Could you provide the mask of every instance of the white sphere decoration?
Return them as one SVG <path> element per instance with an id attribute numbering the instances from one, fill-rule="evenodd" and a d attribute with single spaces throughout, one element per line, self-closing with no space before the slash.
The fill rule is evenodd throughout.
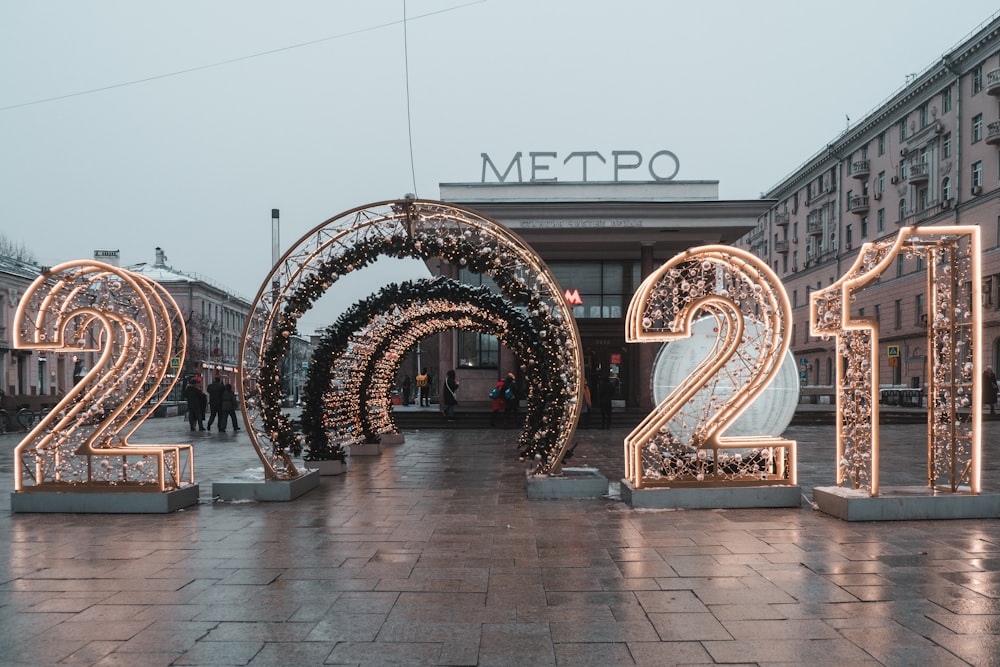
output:
<path id="1" fill-rule="evenodd" d="M 722 433 L 723 437 L 754 436 L 780 436 L 790 423 L 799 399 L 799 387 L 798 370 L 793 355 L 788 352 L 779 372 L 765 389 L 732 425 Z M 713 330 L 717 322 L 713 316 L 701 318 L 693 323 L 691 337 L 666 343 L 657 354 L 651 379 L 653 399 L 658 404 L 684 380 L 711 351 L 718 335 Z M 679 420 L 670 426 L 683 443 L 689 441 L 695 424 L 680 424 Z M 706 392 L 701 391 L 688 405 L 690 412 L 700 414 L 708 408 Z M 718 401 L 725 400 L 737 387 L 727 385 L 724 374 L 714 394 Z M 757 337 L 763 326 L 757 321 L 747 318 L 745 322 L 746 336 Z"/>

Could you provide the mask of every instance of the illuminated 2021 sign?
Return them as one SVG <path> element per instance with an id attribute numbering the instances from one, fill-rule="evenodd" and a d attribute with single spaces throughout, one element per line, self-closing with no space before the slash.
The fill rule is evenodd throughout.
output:
<path id="1" fill-rule="evenodd" d="M 612 150 L 611 155 L 611 178 L 599 178 L 593 180 L 621 182 L 623 174 L 635 172 L 645 165 L 651 179 L 655 181 L 669 181 L 674 179 L 679 171 L 680 165 L 677 156 L 669 150 L 661 150 L 656 152 L 646 160 L 639 151 L 629 150 Z M 555 152 L 528 152 L 529 177 L 526 182 L 534 183 L 557 182 L 559 177 L 550 175 L 553 166 L 559 166 L 559 155 Z M 487 153 L 481 153 L 482 161 L 481 183 L 487 183 L 487 166 L 498 183 L 506 183 L 511 176 L 512 172 L 516 172 L 516 182 L 521 183 L 525 182 L 525 171 L 522 165 L 523 153 L 518 150 L 502 172 Z M 580 169 L 579 181 L 589 182 L 588 166 L 599 163 L 603 165 L 608 165 L 608 159 L 598 151 L 572 151 L 560 163 L 565 166 L 571 162 Z"/>

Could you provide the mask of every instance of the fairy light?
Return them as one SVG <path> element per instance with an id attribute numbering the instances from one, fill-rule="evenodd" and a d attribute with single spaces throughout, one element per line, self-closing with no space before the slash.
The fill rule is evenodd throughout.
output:
<path id="1" fill-rule="evenodd" d="M 637 488 L 662 487 L 796 484 L 796 442 L 767 434 L 724 438 L 724 431 L 739 418 L 779 373 L 790 344 L 788 329 L 792 310 L 780 280 L 773 271 L 752 254 L 727 246 L 702 246 L 677 255 L 645 279 L 630 302 L 626 320 L 626 339 L 630 342 L 667 342 L 691 337 L 693 322 L 703 317 L 713 318 L 716 338 L 707 355 L 624 440 L 625 478 Z"/>
<path id="2" fill-rule="evenodd" d="M 867 490 L 870 496 L 879 496 L 879 470 L 881 454 L 879 447 L 879 324 L 876 318 L 850 314 L 851 305 L 863 290 L 883 276 L 900 256 L 922 259 L 927 267 L 928 308 L 927 337 L 929 354 L 927 464 L 928 486 L 938 491 L 957 492 L 966 487 L 973 494 L 980 492 L 981 470 L 981 295 L 980 232 L 977 226 L 903 227 L 896 237 L 863 245 L 855 263 L 837 282 L 811 295 L 810 322 L 812 335 L 837 337 L 837 350 L 843 362 L 837 365 L 837 384 L 844 389 L 838 393 L 836 470 L 838 484 Z"/>
<path id="3" fill-rule="evenodd" d="M 161 492 L 193 483 L 193 453 L 190 445 L 129 445 L 128 439 L 169 392 L 176 378 L 167 379 L 170 357 L 183 357 L 184 325 L 176 303 L 161 286 L 139 274 L 98 262 L 74 261 L 58 265 L 39 276 L 25 292 L 15 314 L 15 348 L 42 350 L 53 353 L 90 354 L 94 360 L 89 370 L 15 448 L 15 490 L 19 492 L 29 487 L 54 491 L 83 488 L 123 491 L 154 486 Z"/>
<path id="4" fill-rule="evenodd" d="M 303 448 L 303 439 L 280 409 L 282 360 L 287 356 L 290 337 L 295 334 L 297 322 L 319 297 L 334 287 L 341 276 L 367 266 L 381 256 L 438 259 L 490 277 L 508 302 L 528 309 L 531 324 L 550 353 L 545 363 L 558 368 L 547 405 L 558 406 L 558 415 L 548 408 L 539 414 L 531 446 L 525 450 L 538 462 L 536 473 L 545 474 L 557 471 L 574 433 L 581 407 L 578 399 L 582 388 L 582 363 L 578 331 L 557 282 L 537 254 L 510 230 L 469 210 L 437 202 L 409 199 L 357 208 L 314 228 L 281 258 L 263 284 L 252 305 L 241 345 L 242 408 L 251 441 L 264 464 L 266 478 L 290 478 L 299 474 L 290 456 Z M 348 376 L 334 379 L 339 392 L 350 385 Z"/>

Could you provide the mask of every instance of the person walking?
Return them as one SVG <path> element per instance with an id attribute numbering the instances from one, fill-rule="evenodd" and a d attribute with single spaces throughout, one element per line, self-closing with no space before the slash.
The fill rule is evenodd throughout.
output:
<path id="1" fill-rule="evenodd" d="M 995 406 L 998 396 L 997 377 L 992 366 L 986 366 L 982 375 L 983 379 L 982 394 L 983 404 L 989 404 L 990 414 L 995 414 Z"/>
<path id="2" fill-rule="evenodd" d="M 212 426 L 219 414 L 222 402 L 222 395 L 224 386 L 220 378 L 216 377 L 212 381 L 207 388 L 209 413 L 209 417 L 206 429 L 211 430 Z M 222 426 L 220 418 L 220 426 Z"/>
<path id="3" fill-rule="evenodd" d="M 592 397 L 589 383 L 585 378 L 584 381 L 581 414 L 582 429 L 589 429 L 592 410 Z"/>
<path id="4" fill-rule="evenodd" d="M 200 383 L 197 379 L 192 379 L 185 389 L 183 395 L 187 404 L 187 414 L 191 432 L 196 430 L 205 431 L 204 420 L 205 405 L 207 402 L 207 397 L 200 387 Z"/>
<path id="5" fill-rule="evenodd" d="M 426 367 L 415 377 L 416 385 L 419 391 L 419 396 L 420 406 L 429 406 L 429 379 L 427 369 Z"/>
<path id="6" fill-rule="evenodd" d="M 457 378 L 454 370 L 449 370 L 442 388 L 442 398 L 444 407 L 443 412 L 449 422 L 456 422 L 457 392 L 461 383 Z"/>
<path id="7" fill-rule="evenodd" d="M 228 421 L 231 419 L 234 432 L 239 430 L 236 414 L 237 399 L 231 384 L 226 383 L 224 386 L 221 396 L 220 417 L 219 430 L 225 432 Z"/>
<path id="8" fill-rule="evenodd" d="M 495 429 L 498 415 L 506 412 L 506 401 L 504 397 L 504 392 L 505 380 L 498 380 L 488 396 L 491 398 L 491 410 L 490 427 Z M 506 424 L 506 415 L 505 417 L 505 426 Z"/>
<path id="9" fill-rule="evenodd" d="M 411 401 L 411 388 L 412 384 L 410 376 L 408 374 L 403 377 L 402 383 L 403 405 L 406 406 L 410 405 Z"/>
<path id="10" fill-rule="evenodd" d="M 502 393 L 505 405 L 504 427 L 509 428 L 516 421 L 517 405 L 519 400 L 516 379 L 513 373 L 509 372 L 503 382 Z"/>
<path id="11" fill-rule="evenodd" d="M 605 430 L 610 430 L 611 426 L 612 412 L 612 387 L 610 378 L 606 375 L 602 376 L 598 386 L 598 401 L 600 413 L 601 424 L 601 428 Z"/>

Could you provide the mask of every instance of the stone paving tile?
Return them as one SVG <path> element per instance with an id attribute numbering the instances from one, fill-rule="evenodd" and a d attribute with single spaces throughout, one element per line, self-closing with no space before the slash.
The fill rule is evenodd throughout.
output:
<path id="1" fill-rule="evenodd" d="M 528 501 L 522 467 L 511 458 L 516 432 L 420 431 L 377 457 L 350 460 L 347 472 L 291 503 L 217 502 L 210 498 L 211 481 L 260 466 L 243 433 L 189 437 L 183 421 L 153 420 L 141 428 L 137 442 L 194 441 L 202 497 L 198 505 L 170 515 L 0 515 L 7 546 L 0 553 L 0 665 L 280 665 L 345 664 L 493 665 L 694 664 L 1000 664 L 1000 519 L 852 524 L 826 516 L 804 503 L 800 509 L 701 511 L 634 511 L 615 500 L 625 430 L 581 432 L 574 465 L 596 465 L 610 480 L 608 499 Z M 801 483 L 807 501 L 813 486 L 830 485 L 831 426 L 791 427 L 786 435 L 799 439 Z M 883 449 L 899 456 L 883 469 L 883 486 L 909 479 L 923 467 L 925 426 L 901 425 L 883 429 Z M 14 438 L 0 435 L 0 507 L 8 507 Z M 1000 487 L 999 457 L 987 457 L 983 482 L 988 491 Z M 1000 440 L 1000 421 L 986 423 L 986 445 Z"/>

